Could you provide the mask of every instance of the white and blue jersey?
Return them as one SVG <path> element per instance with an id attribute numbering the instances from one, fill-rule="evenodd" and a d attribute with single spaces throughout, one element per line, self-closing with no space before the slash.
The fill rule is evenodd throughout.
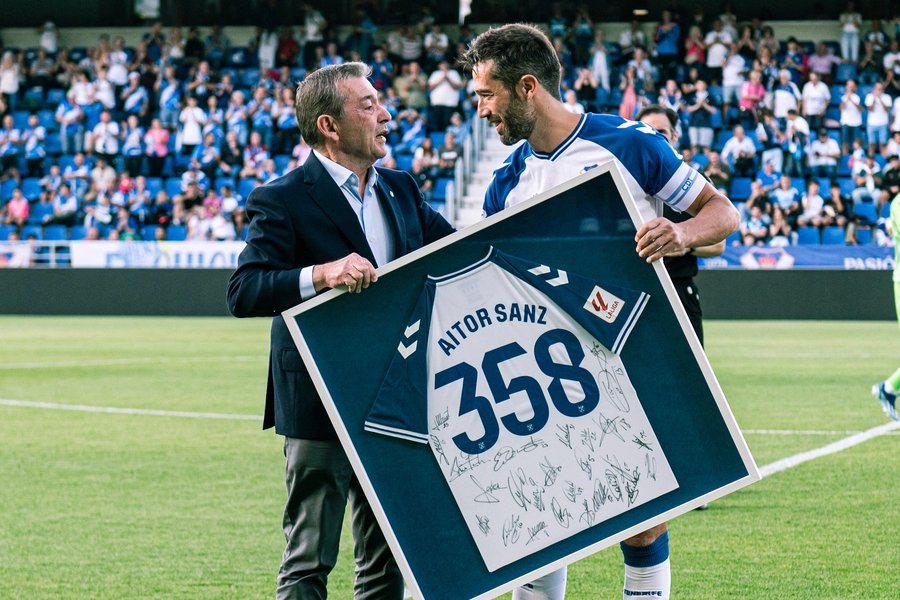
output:
<path id="1" fill-rule="evenodd" d="M 585 113 L 571 134 L 550 154 L 537 153 L 527 141 L 515 149 L 502 166 L 497 169 L 485 197 L 484 214 L 489 216 L 507 207 L 512 206 L 568 181 L 590 169 L 612 160 L 617 162 L 645 220 L 662 215 L 662 201 L 681 213 L 695 201 L 706 181 L 698 172 L 685 163 L 664 137 L 651 127 L 639 122 L 627 120 L 617 116 Z"/>
<path id="2" fill-rule="evenodd" d="M 493 250 L 483 259 L 458 272 L 437 278 L 429 276 L 365 423 L 365 430 L 429 445 L 490 572 L 678 487 L 677 483 L 618 355 L 650 297 L 646 293 L 620 288 Z"/>

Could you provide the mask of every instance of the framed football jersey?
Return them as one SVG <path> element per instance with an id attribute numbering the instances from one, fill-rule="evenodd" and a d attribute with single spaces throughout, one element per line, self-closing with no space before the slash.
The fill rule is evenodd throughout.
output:
<path id="1" fill-rule="evenodd" d="M 635 253 L 634 235 L 642 214 L 616 165 L 611 162 L 378 269 L 378 281 L 359 295 L 330 291 L 282 313 L 414 597 L 431 599 L 490 598 L 758 480 L 758 471 L 708 362 L 660 261 L 650 266 Z"/>

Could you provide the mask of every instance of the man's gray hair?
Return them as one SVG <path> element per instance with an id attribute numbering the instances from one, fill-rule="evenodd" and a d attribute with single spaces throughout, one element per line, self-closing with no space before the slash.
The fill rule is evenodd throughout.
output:
<path id="1" fill-rule="evenodd" d="M 298 85 L 295 96 L 295 110 L 299 129 L 302 136 L 311 147 L 319 147 L 325 142 L 318 129 L 317 120 L 321 115 L 329 115 L 337 119 L 342 117 L 346 99 L 340 92 L 338 84 L 342 80 L 360 77 L 368 77 L 371 73 L 370 67 L 363 62 L 349 62 L 341 64 L 323 67 L 311 73 Z"/>

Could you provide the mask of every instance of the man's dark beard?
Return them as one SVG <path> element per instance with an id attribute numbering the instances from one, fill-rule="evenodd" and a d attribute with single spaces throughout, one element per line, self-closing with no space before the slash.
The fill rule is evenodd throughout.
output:
<path id="1" fill-rule="evenodd" d="M 527 103 L 519 98 L 513 93 L 511 95 L 509 104 L 506 112 L 503 116 L 503 121 L 504 127 L 501 136 L 502 143 L 506 145 L 511 145 L 529 137 L 533 131 L 535 124 L 535 119 L 533 111 L 529 110 Z"/>

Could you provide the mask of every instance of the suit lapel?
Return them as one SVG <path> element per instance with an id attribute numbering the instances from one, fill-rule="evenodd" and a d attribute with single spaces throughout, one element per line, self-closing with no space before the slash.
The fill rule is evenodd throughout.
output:
<path id="1" fill-rule="evenodd" d="M 394 251 L 393 256 L 396 258 L 406 254 L 406 236 L 402 233 L 406 230 L 403 226 L 401 214 L 397 205 L 397 196 L 388 182 L 382 171 L 379 171 L 378 183 L 376 185 L 376 194 L 381 205 L 385 216 L 392 231 L 394 244 Z"/>
<path id="2" fill-rule="evenodd" d="M 311 153 L 303 165 L 305 181 L 308 187 L 308 193 L 311 198 L 332 221 L 345 237 L 349 245 L 359 254 L 366 258 L 374 264 L 375 260 L 364 233 L 357 217 L 340 189 L 315 155 Z"/>

